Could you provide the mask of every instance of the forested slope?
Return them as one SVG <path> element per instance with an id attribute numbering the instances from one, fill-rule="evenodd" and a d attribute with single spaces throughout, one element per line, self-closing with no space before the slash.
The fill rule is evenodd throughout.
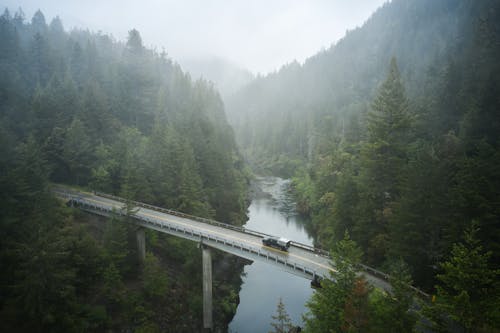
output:
<path id="1" fill-rule="evenodd" d="M 390 58 L 396 58 L 409 97 L 413 99 L 425 96 L 424 88 L 426 83 L 444 74 L 449 64 L 460 62 L 459 71 L 466 68 L 464 63 L 466 53 L 475 52 L 478 30 L 485 32 L 481 37 L 486 43 L 495 44 L 494 12 L 489 9 L 495 6 L 495 1 L 469 1 L 439 0 L 408 1 L 396 0 L 384 4 L 360 27 L 346 32 L 345 36 L 329 48 L 307 59 L 303 65 L 293 62 L 282 67 L 279 71 L 258 78 L 226 101 L 229 120 L 234 126 L 238 141 L 249 160 L 261 166 L 277 163 L 275 170 L 291 175 L 293 162 L 287 167 L 286 159 L 295 160 L 304 160 L 335 133 L 343 132 L 346 137 L 356 140 L 362 136 L 363 114 L 367 112 L 381 82 L 385 79 Z M 441 122 L 446 121 L 446 127 L 456 126 L 457 119 L 450 121 L 441 116 Z M 283 161 L 277 161 L 279 155 Z"/>
<path id="2" fill-rule="evenodd" d="M 442 260 L 447 258 L 453 243 L 460 241 L 465 228 L 475 221 L 480 228 L 479 235 L 486 249 L 493 252 L 492 263 L 499 263 L 500 173 L 500 84 L 500 7 L 498 1 L 412 0 L 393 0 L 380 8 L 359 28 L 347 32 L 345 37 L 330 48 L 308 59 L 304 65 L 293 63 L 270 75 L 258 78 L 227 101 L 228 113 L 245 156 L 258 168 L 288 176 L 295 174 L 295 185 L 301 211 L 312 216 L 319 244 L 329 248 L 344 236 L 346 229 L 364 251 L 363 261 L 386 268 L 400 256 L 406 261 L 417 284 L 431 291 Z"/>
<path id="3" fill-rule="evenodd" d="M 247 177 L 230 127 L 226 121 L 223 104 L 216 90 L 208 82 L 192 80 L 164 54 L 144 48 L 138 30 L 131 30 L 126 43 L 117 42 L 105 34 L 78 30 L 66 33 L 58 17 L 48 24 L 40 11 L 27 23 L 21 10 L 13 16 L 6 10 L 0 18 L 0 131 L 1 245 L 0 314 L 2 331 L 105 331 L 112 330 L 163 331 L 197 331 L 201 324 L 201 254 L 193 244 L 148 232 L 148 256 L 144 266 L 137 263 L 133 227 L 121 221 L 88 223 L 96 219 L 64 207 L 54 199 L 49 190 L 51 181 L 117 194 L 129 198 L 239 225 L 245 220 Z M 239 274 L 232 274 L 233 282 L 224 272 L 238 270 L 241 264 L 227 263 L 233 259 L 218 258 L 215 263 L 216 323 L 223 328 L 235 311 Z M 217 271 L 222 260 L 226 261 L 223 270 Z"/>

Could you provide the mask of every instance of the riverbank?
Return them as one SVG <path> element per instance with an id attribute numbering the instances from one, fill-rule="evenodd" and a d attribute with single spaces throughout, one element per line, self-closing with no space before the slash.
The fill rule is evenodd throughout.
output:
<path id="1" fill-rule="evenodd" d="M 302 325 L 302 314 L 306 311 L 305 304 L 309 299 L 312 293 L 309 281 L 282 271 L 275 267 L 261 262 L 256 262 L 245 266 L 242 276 L 243 282 L 239 296 L 240 300 L 235 316 L 229 326 L 229 333 L 244 333 L 267 332 L 271 329 L 270 324 L 272 320 L 271 316 L 275 314 L 277 304 L 281 298 L 294 325 Z M 290 187 L 290 180 L 268 176 L 264 177 L 256 177 L 252 186 L 252 200 L 248 210 L 248 220 L 244 227 L 279 236 L 307 244 L 312 245 L 313 240 L 304 227 L 307 221 L 296 213 L 294 200 L 289 191 Z"/>

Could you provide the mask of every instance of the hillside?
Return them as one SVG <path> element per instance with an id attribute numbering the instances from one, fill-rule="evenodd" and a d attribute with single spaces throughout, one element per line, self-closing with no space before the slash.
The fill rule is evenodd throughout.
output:
<path id="1" fill-rule="evenodd" d="M 360 27 L 347 32 L 345 36 L 328 49 L 309 58 L 303 65 L 292 63 L 284 66 L 278 71 L 267 76 L 258 78 L 226 101 L 227 112 L 230 122 L 234 126 L 237 139 L 249 160 L 261 165 L 278 164 L 277 169 L 289 174 L 295 159 L 306 160 L 316 148 L 321 136 L 342 131 L 347 135 L 357 135 L 353 129 L 363 125 L 359 118 L 368 111 L 371 102 L 385 76 L 391 57 L 396 58 L 409 97 L 413 99 L 426 95 L 425 89 L 432 78 L 442 76 L 448 64 L 457 63 L 461 71 L 466 70 L 465 58 L 476 49 L 478 29 L 491 29 L 488 43 L 494 43 L 494 35 L 497 28 L 494 19 L 494 12 L 488 12 L 490 7 L 495 7 L 495 2 L 489 1 L 472 2 L 466 1 L 442 0 L 407 1 L 395 0 L 381 7 Z M 457 129 L 457 121 L 442 126 Z M 293 161 L 280 162 L 279 156 Z M 484 20 L 481 28 L 476 24 Z"/>
<path id="2" fill-rule="evenodd" d="M 211 82 L 213 82 L 216 88 L 220 93 L 223 100 L 230 96 L 254 79 L 254 77 L 249 71 L 245 70 L 234 64 L 224 59 L 216 57 L 203 57 L 201 58 L 187 58 L 179 60 L 183 69 L 196 79 L 202 78 Z"/>
<path id="3" fill-rule="evenodd" d="M 58 16 L 48 23 L 39 9 L 28 22 L 20 8 L 14 15 L 7 10 L 0 17 L 0 319 L 0 332 L 202 332 L 201 254 L 196 244 L 150 230 L 146 231 L 146 259 L 139 258 L 136 241 L 137 226 L 131 222 L 132 199 L 240 226 L 247 220 L 251 172 L 291 178 L 291 187 L 281 188 L 297 204 L 291 209 L 305 216 L 304 226 L 287 219 L 276 232 L 284 232 L 285 226 L 304 228 L 314 239 L 314 245 L 331 252 L 332 276 L 323 276 L 306 305 L 303 317 L 304 332 L 499 332 L 500 326 L 500 6 L 499 0 L 392 0 L 383 5 L 360 27 L 346 33 L 343 38 L 301 64 L 295 61 L 268 75 L 252 78 L 247 72 L 218 59 L 181 66 L 167 56 L 145 47 L 138 29 L 131 29 L 123 42 L 103 33 L 77 29 L 67 32 Z M 245 277 L 243 260 L 213 250 L 214 332 L 226 332 L 239 302 L 239 290 Z M 125 198 L 127 215 L 101 219 L 67 206 L 50 192 L 55 183 L 86 191 L 97 190 Z M 361 263 L 376 267 L 393 288 L 389 293 L 371 287 L 359 271 Z M 200 3 L 179 6 L 189 14 L 180 20 L 182 29 L 167 30 L 182 42 L 184 29 L 203 29 L 208 25 L 189 24 L 192 13 L 204 15 Z M 277 333 L 292 327 L 280 294 L 276 316 L 268 314 Z M 218 13 L 209 19 L 225 22 L 224 33 L 242 20 L 223 21 Z M 284 27 L 301 14 L 297 9 L 281 21 Z M 268 4 L 258 4 L 254 15 L 273 11 Z M 263 287 L 251 287 L 251 295 L 262 300 Z M 267 285 L 273 274 L 259 274 L 258 282 Z M 148 6 L 132 4 L 130 10 L 147 12 Z M 256 242 L 259 251 L 278 251 Z M 259 219 L 270 227 L 274 217 Z M 272 204 L 272 216 L 282 211 Z M 261 25 L 271 31 L 276 23 Z M 412 285 L 425 292 L 417 296 Z M 256 27 L 252 13 L 249 28 Z M 247 322 L 251 332 L 254 317 Z"/>
<path id="4" fill-rule="evenodd" d="M 387 269 L 395 258 L 401 257 L 408 263 L 416 283 L 432 291 L 439 261 L 447 256 L 453 243 L 461 239 L 463 230 L 473 221 L 480 225 L 483 245 L 493 253 L 493 262 L 498 262 L 499 228 L 499 185 L 500 123 L 498 111 L 500 107 L 500 67 L 497 60 L 500 56 L 500 7 L 498 1 L 415 0 L 411 1 L 394 0 L 379 8 L 360 28 L 350 31 L 329 49 L 309 58 L 303 65 L 292 63 L 267 76 L 256 79 L 227 101 L 227 112 L 245 156 L 257 171 L 293 176 L 300 210 L 312 217 L 319 245 L 330 248 L 348 232 L 363 250 L 365 261 Z"/>
<path id="5" fill-rule="evenodd" d="M 239 225 L 245 222 L 247 174 L 236 146 L 232 130 L 226 120 L 222 101 L 212 85 L 202 80 L 193 81 L 170 59 L 144 47 L 139 32 L 132 28 L 126 42 L 119 42 L 104 34 L 78 30 L 66 32 L 58 16 L 47 24 L 41 11 L 37 11 L 29 23 L 21 10 L 12 15 L 6 9 L 0 20 L 0 140 L 1 236 L 0 255 L 2 264 L 0 314 L 2 331 L 166 331 L 191 332 L 201 329 L 201 254 L 194 243 L 173 239 L 154 232 L 147 232 L 148 255 L 144 265 L 137 261 L 134 226 L 116 218 L 96 222 L 89 216 L 67 208 L 50 194 L 50 182 L 56 182 L 109 193 Z M 240 280 L 239 274 L 227 275 L 242 268 L 242 263 L 218 254 L 214 259 L 215 287 L 217 291 L 214 314 L 218 327 L 224 328 L 234 314 Z M 165 306 L 174 301 L 176 306 Z"/>

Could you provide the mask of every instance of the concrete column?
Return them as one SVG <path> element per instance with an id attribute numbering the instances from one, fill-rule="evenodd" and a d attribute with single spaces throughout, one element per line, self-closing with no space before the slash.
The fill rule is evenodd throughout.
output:
<path id="1" fill-rule="evenodd" d="M 138 228 L 136 232 L 136 237 L 137 241 L 138 253 L 139 259 L 141 263 L 144 263 L 145 259 L 146 252 L 145 245 L 145 233 L 144 228 L 140 227 L 142 228 Z"/>
<path id="2" fill-rule="evenodd" d="M 213 323 L 212 316 L 213 312 L 212 307 L 212 262 L 210 249 L 202 245 L 202 255 L 203 277 L 203 326 L 206 331 L 210 331 L 213 327 Z"/>

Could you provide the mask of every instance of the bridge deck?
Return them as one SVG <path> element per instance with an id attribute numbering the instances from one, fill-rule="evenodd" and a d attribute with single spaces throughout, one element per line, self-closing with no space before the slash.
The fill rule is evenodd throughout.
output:
<path id="1" fill-rule="evenodd" d="M 278 250 L 262 245 L 262 238 L 269 235 L 258 232 L 180 213 L 136 202 L 137 206 L 134 210 L 135 223 L 148 228 L 198 242 L 202 242 L 206 245 L 253 261 L 258 260 L 274 265 L 293 274 L 312 280 L 315 276 L 324 277 L 330 277 L 331 272 L 335 273 L 335 269 L 330 265 L 330 259 L 326 253 L 303 244 L 292 242 L 288 252 Z M 124 199 L 104 194 L 95 194 L 83 192 L 77 192 L 64 187 L 57 187 L 53 190 L 58 196 L 66 199 L 84 210 L 101 215 L 108 216 L 114 213 L 124 215 Z M 392 290 L 386 275 L 367 266 L 362 266 L 364 271 L 359 273 L 364 275 L 368 282 L 387 291 Z"/>

